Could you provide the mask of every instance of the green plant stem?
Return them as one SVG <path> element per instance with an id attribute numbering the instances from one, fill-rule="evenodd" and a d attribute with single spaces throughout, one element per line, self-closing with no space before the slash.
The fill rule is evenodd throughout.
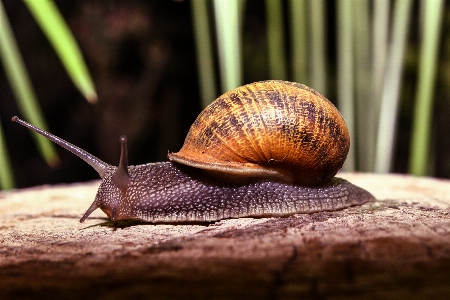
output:
<path id="1" fill-rule="evenodd" d="M 269 57 L 269 68 L 270 78 L 272 79 L 287 80 L 286 68 L 285 45 L 284 33 L 282 3 L 280 0 L 265 0 L 266 8 L 267 30 L 268 51 Z"/>
<path id="2" fill-rule="evenodd" d="M 369 113 L 367 121 L 368 130 L 367 131 L 372 133 L 370 143 L 371 145 L 368 149 L 370 152 L 368 156 L 369 161 L 370 171 L 374 170 L 377 133 L 378 126 L 379 126 L 381 102 L 383 86 L 383 82 L 385 74 L 388 49 L 389 27 L 389 21 L 390 1 L 386 0 L 378 0 L 373 2 L 374 10 L 373 14 L 372 35 L 372 80 L 371 87 Z"/>
<path id="3" fill-rule="evenodd" d="M 308 85 L 308 53 L 307 49 L 308 41 L 308 36 L 306 18 L 307 14 L 306 9 L 306 0 L 290 0 L 290 7 L 291 34 L 292 48 L 292 76 L 294 81 Z"/>
<path id="4" fill-rule="evenodd" d="M 211 37 L 210 36 L 207 6 L 207 0 L 192 0 L 192 15 L 194 27 L 194 33 L 196 45 L 197 61 L 200 86 L 202 102 L 202 106 L 205 107 L 213 101 L 217 97 L 216 89 L 216 85 Z"/>
<path id="5" fill-rule="evenodd" d="M 337 78 L 338 84 L 338 106 L 346 122 L 350 135 L 350 140 L 354 142 L 355 131 L 354 118 L 354 81 L 353 42 L 353 18 L 350 18 L 353 8 L 351 2 L 346 0 L 339 0 L 337 3 L 337 8 L 338 58 L 338 74 Z M 352 143 L 348 156 L 343 168 L 346 171 L 351 171 L 355 170 L 355 148 Z"/>
<path id="6" fill-rule="evenodd" d="M 431 117 L 432 113 L 433 95 L 435 83 L 439 45 L 441 29 L 441 24 L 443 16 L 443 1 L 439 0 L 433 1 L 422 1 L 424 13 L 423 16 L 423 27 L 418 75 L 419 73 L 418 85 L 415 102 L 415 107 L 413 117 L 413 123 L 412 138 L 410 148 L 409 172 L 418 176 L 422 176 L 427 174 L 428 165 L 430 164 L 429 157 L 429 149 L 432 119 Z"/>
<path id="7" fill-rule="evenodd" d="M 371 89 L 371 68 L 370 45 L 370 14 L 369 16 L 370 2 L 367 0 L 352 1 L 353 7 L 353 27 L 354 39 L 353 39 L 355 59 L 355 81 L 356 111 L 357 129 L 355 133 L 357 138 L 356 144 L 357 148 L 357 169 L 363 171 L 370 171 L 372 164 L 371 153 L 375 145 L 371 143 L 375 138 L 375 133 L 368 131 L 368 120 L 373 111 L 368 109 L 371 105 L 370 101 Z"/>
<path id="8" fill-rule="evenodd" d="M 310 81 L 311 87 L 315 89 L 326 96 L 327 95 L 326 88 L 326 60 L 325 51 L 326 47 L 325 36 L 326 21 L 325 12 L 325 5 L 323 0 L 315 0 L 309 2 L 310 28 L 311 32 L 310 39 L 310 46 L 311 44 L 310 52 L 311 56 L 310 63 Z"/>
<path id="9" fill-rule="evenodd" d="M 14 177 L 11 166 L 4 136 L 1 124 L 0 122 L 0 179 L 0 188 L 4 190 L 9 189 L 11 189 L 15 187 L 15 182 Z"/>
<path id="10" fill-rule="evenodd" d="M 394 140 L 400 89 L 404 52 L 407 35 L 407 31 L 411 13 L 412 5 L 412 0 L 401 0 L 394 3 L 393 20 L 392 42 L 389 50 L 389 54 L 386 66 L 386 74 L 384 80 L 379 125 L 377 135 L 377 139 L 375 163 L 375 172 L 386 173 L 391 169 L 394 144 Z"/>
<path id="11" fill-rule="evenodd" d="M 231 90 L 241 85 L 242 81 L 241 43 L 240 34 L 240 16 L 239 9 L 242 9 L 238 0 L 214 0 L 214 6 L 216 26 L 218 45 L 219 59 L 221 79 L 221 87 L 223 92 Z"/>

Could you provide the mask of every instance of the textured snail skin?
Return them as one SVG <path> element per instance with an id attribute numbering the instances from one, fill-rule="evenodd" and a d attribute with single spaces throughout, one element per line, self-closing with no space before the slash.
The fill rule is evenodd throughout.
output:
<path id="1" fill-rule="evenodd" d="M 271 216 L 284 216 L 297 213 L 310 213 L 322 211 L 333 211 L 375 200 L 373 196 L 363 189 L 354 185 L 343 179 L 335 177 L 328 184 L 317 187 L 307 187 L 260 178 L 243 180 L 227 180 L 223 178 L 217 178 L 201 170 L 169 162 L 162 162 L 128 167 L 131 184 L 125 193 L 115 186 L 111 179 L 117 167 L 111 167 L 107 172 L 100 186 L 93 205 L 102 209 L 111 220 L 134 219 L 149 222 L 213 221 L 228 218 Z"/>

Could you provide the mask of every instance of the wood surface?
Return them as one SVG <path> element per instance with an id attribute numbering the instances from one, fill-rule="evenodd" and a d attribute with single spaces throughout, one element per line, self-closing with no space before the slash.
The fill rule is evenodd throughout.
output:
<path id="1" fill-rule="evenodd" d="M 368 190 L 376 196 L 376 202 L 339 211 L 295 215 L 283 218 L 242 218 L 202 224 L 146 224 L 135 222 L 109 222 L 99 209 L 81 225 L 78 221 L 94 199 L 99 181 L 82 184 L 47 186 L 0 193 L 0 299 L 277 299 L 450 299 L 450 181 L 397 175 L 347 174 L 338 175 Z"/>

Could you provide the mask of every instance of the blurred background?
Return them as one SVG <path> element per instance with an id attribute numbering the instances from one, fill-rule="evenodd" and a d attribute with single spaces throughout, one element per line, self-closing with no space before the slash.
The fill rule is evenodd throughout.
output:
<path id="1" fill-rule="evenodd" d="M 138 164 L 166 160 L 167 153 L 179 150 L 190 125 L 204 106 L 222 93 L 235 87 L 258 80 L 281 79 L 300 82 L 311 86 L 336 104 L 344 116 L 352 134 L 352 147 L 344 170 L 349 171 L 409 173 L 450 179 L 450 34 L 450 6 L 443 1 L 295 0 L 263 0 L 119 1 L 53 1 L 74 36 L 93 82 L 93 92 L 87 95 L 80 92 L 29 6 L 21 1 L 1 0 L 4 19 L 8 21 L 45 121 L 50 132 L 82 148 L 110 164 L 118 165 L 120 149 L 119 135 L 127 134 L 129 145 L 129 164 Z M 0 166 L 3 170 L 10 166 L 12 180 L 2 188 L 85 181 L 99 178 L 97 173 L 73 154 L 59 147 L 55 147 L 58 157 L 46 163 L 29 131 L 10 120 L 14 114 L 26 119 L 5 67 L 5 52 L 1 52 L 3 66 L 0 70 L 0 116 L 2 135 L 1 144 L 9 158 Z"/>

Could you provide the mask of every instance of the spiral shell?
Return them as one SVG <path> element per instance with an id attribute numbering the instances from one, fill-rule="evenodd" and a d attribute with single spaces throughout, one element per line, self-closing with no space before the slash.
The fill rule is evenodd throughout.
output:
<path id="1" fill-rule="evenodd" d="M 228 175 L 275 178 L 285 181 L 311 186 L 327 183 L 341 168 L 347 156 L 350 144 L 348 129 L 341 115 L 334 105 L 318 92 L 302 84 L 283 81 L 262 81 L 242 86 L 223 94 L 201 112 L 189 130 L 182 149 L 178 152 L 168 154 L 171 161 Z"/>

